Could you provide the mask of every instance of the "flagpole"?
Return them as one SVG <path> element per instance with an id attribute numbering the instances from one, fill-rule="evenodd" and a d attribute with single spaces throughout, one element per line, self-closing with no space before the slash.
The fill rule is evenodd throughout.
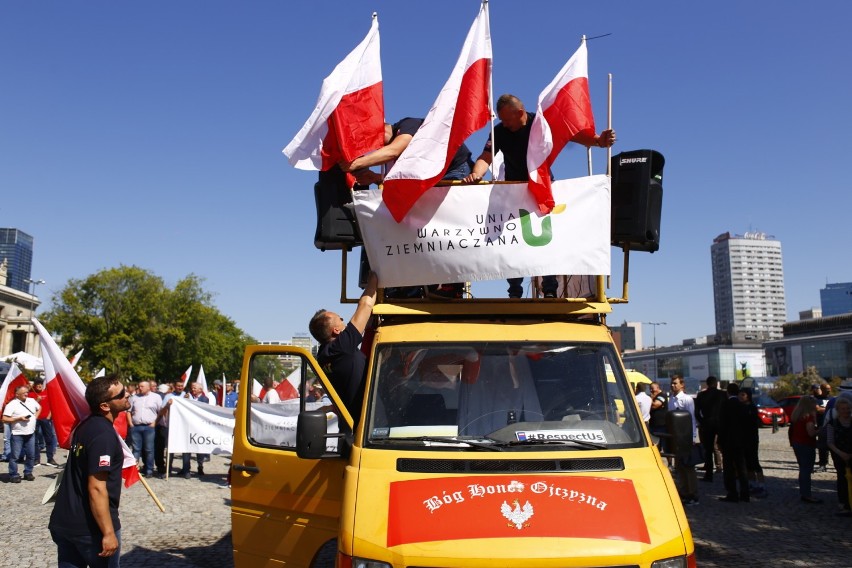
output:
<path id="1" fill-rule="evenodd" d="M 494 170 L 495 152 L 495 115 L 493 97 L 493 50 L 489 64 L 489 104 L 490 126 L 492 157 L 491 163 L 489 167 L 491 174 L 492 181 L 496 181 L 496 178 Z M 490 37 L 490 13 L 488 10 L 488 0 L 482 0 L 482 7 L 486 10 L 489 29 L 489 39 Z"/>
<path id="2" fill-rule="evenodd" d="M 587 156 L 588 174 L 589 176 L 593 175 L 592 156 L 591 145 L 587 149 Z M 581 41 L 581 47 L 586 43 L 586 36 L 582 34 Z"/>
<path id="3" fill-rule="evenodd" d="M 607 123 L 607 129 L 611 130 L 612 128 L 612 73 L 608 73 L 608 100 Z M 606 175 L 611 176 L 611 168 L 612 146 L 608 146 L 607 151 L 607 156 Z"/>
<path id="4" fill-rule="evenodd" d="M 145 488 L 161 512 L 165 512 L 164 507 L 155 494 L 148 484 L 143 476 L 139 476 L 139 480 Z"/>

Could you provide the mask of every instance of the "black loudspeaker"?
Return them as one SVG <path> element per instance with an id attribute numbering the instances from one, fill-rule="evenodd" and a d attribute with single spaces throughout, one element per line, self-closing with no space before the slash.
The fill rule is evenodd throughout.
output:
<path id="1" fill-rule="evenodd" d="M 653 252 L 659 250 L 661 213 L 663 192 L 662 182 L 665 159 L 660 153 L 653 150 L 637 150 L 621 153 L 612 157 L 611 166 L 612 183 L 611 200 L 611 241 L 614 246 L 627 246 L 629 250 Z"/>
<path id="2" fill-rule="evenodd" d="M 357 224 L 350 191 L 347 186 L 345 174 L 337 165 L 328 170 L 319 172 L 319 180 L 314 186 L 317 220 L 314 244 L 319 250 L 339 250 L 344 249 L 351 250 L 354 246 L 362 245 L 362 239 Z"/>

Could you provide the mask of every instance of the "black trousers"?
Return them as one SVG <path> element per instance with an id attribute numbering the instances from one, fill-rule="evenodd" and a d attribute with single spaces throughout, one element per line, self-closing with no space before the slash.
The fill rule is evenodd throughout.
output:
<path id="1" fill-rule="evenodd" d="M 157 473 L 162 475 L 166 473 L 165 452 L 168 440 L 168 427 L 157 424 L 155 428 L 154 458 Z"/>
<path id="2" fill-rule="evenodd" d="M 724 474 L 724 485 L 728 496 L 743 499 L 749 498 L 749 489 L 746 462 L 745 450 L 741 447 L 727 447 L 723 446 L 722 450 Z M 739 483 L 739 493 L 737 490 L 737 483 Z"/>

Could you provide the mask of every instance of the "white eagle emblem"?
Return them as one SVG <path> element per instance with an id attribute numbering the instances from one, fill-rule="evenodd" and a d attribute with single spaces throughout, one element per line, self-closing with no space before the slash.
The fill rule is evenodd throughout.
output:
<path id="1" fill-rule="evenodd" d="M 528 500 L 522 508 L 519 502 L 517 499 L 513 501 L 514 509 L 505 501 L 501 506 L 501 511 L 504 517 L 510 521 L 509 526 L 514 525 L 519 531 L 520 529 L 531 526 L 527 522 L 532 516 L 534 513 L 533 507 Z"/>

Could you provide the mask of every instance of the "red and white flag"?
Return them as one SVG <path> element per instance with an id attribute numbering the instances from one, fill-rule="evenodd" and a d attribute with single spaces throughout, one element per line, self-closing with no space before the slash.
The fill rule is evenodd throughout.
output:
<path id="1" fill-rule="evenodd" d="M 85 386 L 71 364 L 51 336 L 38 320 L 33 318 L 33 322 L 39 334 L 44 359 L 45 383 L 51 406 L 52 418 L 60 447 L 70 450 L 71 434 L 76 425 L 90 415 L 91 411 L 85 397 Z M 135 458 L 120 435 L 116 433 L 122 447 L 124 457 L 122 474 L 126 488 L 140 479 Z"/>
<path id="2" fill-rule="evenodd" d="M 544 214 L 549 213 L 555 205 L 551 190 L 550 167 L 559 153 L 568 142 L 573 141 L 589 145 L 594 142 L 595 128 L 588 86 L 588 67 L 586 43 L 584 39 L 579 48 L 553 80 L 541 93 L 538 100 L 536 115 L 531 127 L 527 156 L 529 179 L 528 187 L 537 201 L 540 212 Z"/>
<path id="3" fill-rule="evenodd" d="M 193 366 L 191 364 L 187 369 L 181 376 L 179 380 L 181 380 L 183 385 L 184 390 L 186 390 Z"/>
<path id="4" fill-rule="evenodd" d="M 351 161 L 362 155 L 384 146 L 384 113 L 378 20 L 374 14 L 371 28 L 365 39 L 324 79 L 314 111 L 302 128 L 283 151 L 292 165 L 299 169 L 325 171 L 342 160 Z"/>
<path id="5" fill-rule="evenodd" d="M 0 386 L 0 412 L 15 396 L 16 389 L 21 386 L 28 386 L 28 382 L 27 378 L 20 370 L 16 363 L 12 363 L 6 376 Z"/>
<path id="6" fill-rule="evenodd" d="M 210 391 L 206 380 L 206 376 L 203 369 L 203 365 L 199 365 L 199 372 L 196 380 L 199 384 L 205 397 L 208 399 L 208 403 L 215 406 L 216 402 L 215 398 Z"/>
<path id="7" fill-rule="evenodd" d="M 470 135 L 485 126 L 490 120 L 489 101 L 489 80 L 491 69 L 492 54 L 487 3 L 482 3 L 480 10 L 468 34 L 456 65 L 423 123 L 385 178 L 383 189 L 383 201 L 397 222 L 402 220 L 420 196 L 444 176 L 456 152 Z"/>
<path id="8" fill-rule="evenodd" d="M 298 386 L 299 386 L 301 374 L 301 367 L 298 367 L 293 371 L 282 381 L 275 387 L 275 389 L 281 400 L 287 400 L 299 398 Z"/>

